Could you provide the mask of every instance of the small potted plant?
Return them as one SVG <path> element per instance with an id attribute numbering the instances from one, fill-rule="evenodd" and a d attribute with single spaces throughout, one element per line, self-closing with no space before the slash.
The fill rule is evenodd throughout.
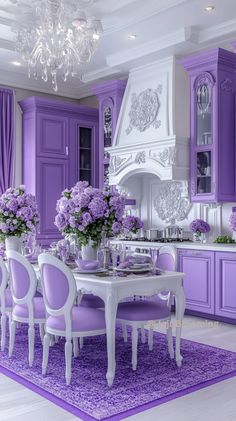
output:
<path id="1" fill-rule="evenodd" d="M 139 217 L 131 216 L 133 215 L 127 215 L 123 220 L 122 224 L 124 233 L 127 235 L 136 235 L 139 229 L 143 228 L 143 223 Z"/>
<path id="2" fill-rule="evenodd" d="M 210 230 L 210 225 L 206 222 L 205 221 L 200 219 L 197 219 L 191 222 L 193 223 L 190 224 L 190 228 L 193 233 L 193 240 L 195 241 L 199 241 L 206 242 L 206 238 L 205 234 L 209 232 Z"/>

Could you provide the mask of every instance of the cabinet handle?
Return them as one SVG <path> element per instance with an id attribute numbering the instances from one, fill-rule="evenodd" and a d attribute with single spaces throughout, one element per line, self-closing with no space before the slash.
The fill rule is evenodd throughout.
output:
<path id="1" fill-rule="evenodd" d="M 66 153 L 67 157 L 69 153 L 68 150 L 68 146 L 66 146 Z"/>

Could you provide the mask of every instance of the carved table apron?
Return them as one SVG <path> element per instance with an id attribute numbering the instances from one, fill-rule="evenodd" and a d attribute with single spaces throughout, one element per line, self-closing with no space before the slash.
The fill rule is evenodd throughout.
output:
<path id="1" fill-rule="evenodd" d="M 90 293 L 98 296 L 105 302 L 105 315 L 107 334 L 107 349 L 108 367 L 106 376 L 108 385 L 112 386 L 114 380 L 116 364 L 115 355 L 115 338 L 116 316 L 118 303 L 125 298 L 135 295 L 142 296 L 151 296 L 162 291 L 171 291 L 175 297 L 176 327 L 176 350 L 175 357 L 177 365 L 180 367 L 182 362 L 182 357 L 180 351 L 180 345 L 182 322 L 185 309 L 185 297 L 182 282 L 184 274 L 180 272 L 165 272 L 165 274 L 149 276 L 145 274 L 141 275 L 130 275 L 126 277 L 116 277 L 108 276 L 104 277 L 88 274 L 80 274 L 73 271 L 77 286 L 78 294 Z"/>

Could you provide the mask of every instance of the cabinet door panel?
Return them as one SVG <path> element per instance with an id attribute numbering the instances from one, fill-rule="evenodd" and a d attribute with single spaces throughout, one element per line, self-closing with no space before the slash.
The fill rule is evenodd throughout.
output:
<path id="1" fill-rule="evenodd" d="M 37 163 L 38 176 L 37 179 L 37 194 L 40 216 L 40 229 L 39 238 L 45 238 L 52 239 L 60 237 L 58 230 L 54 224 L 56 213 L 56 201 L 60 198 L 61 192 L 68 186 L 68 161 L 61 159 L 44 159 L 38 158 Z"/>
<path id="2" fill-rule="evenodd" d="M 67 148 L 68 146 L 67 138 L 68 136 L 68 122 L 66 117 L 57 116 L 40 114 L 37 120 L 39 135 L 37 146 L 37 154 L 39 155 L 55 157 L 66 157 L 68 152 Z"/>
<path id="3" fill-rule="evenodd" d="M 236 253 L 218 253 L 217 251 L 216 256 L 216 314 L 219 315 L 231 318 L 236 319 Z"/>
<path id="4" fill-rule="evenodd" d="M 186 308 L 192 310 L 200 311 L 205 313 L 214 314 L 214 253 L 208 252 L 204 253 L 198 252 L 188 252 L 179 252 L 179 270 L 185 273 L 184 280 L 184 288 L 186 299 Z"/>

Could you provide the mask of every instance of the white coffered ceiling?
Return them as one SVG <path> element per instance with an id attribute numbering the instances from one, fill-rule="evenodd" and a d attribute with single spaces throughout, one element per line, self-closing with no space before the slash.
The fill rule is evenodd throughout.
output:
<path id="1" fill-rule="evenodd" d="M 202 49 L 218 46 L 231 49 L 230 41 L 236 39 L 236 0 L 96 0 L 92 2 L 88 0 L 83 0 L 87 5 L 87 11 L 90 16 L 94 15 L 102 20 L 104 33 L 97 50 L 90 64 L 86 66 L 83 82 L 76 79 L 70 79 L 65 83 L 59 80 L 59 89 L 58 94 L 70 97 L 81 98 L 90 94 L 89 86 L 97 81 L 105 78 L 116 77 L 120 78 L 126 75 L 130 69 L 144 63 L 173 54 L 180 56 L 186 55 Z M 27 67 L 23 62 L 21 66 L 15 67 L 12 62 L 21 60 L 18 54 L 14 49 L 14 35 L 11 31 L 11 24 L 17 20 L 17 7 L 9 0 L 0 0 L 0 83 L 44 92 L 53 93 L 50 81 L 46 83 L 42 81 L 29 80 L 27 76 Z M 216 9 L 208 14 L 204 9 L 209 4 L 214 5 Z M 129 34 L 136 34 L 136 40 L 129 39 Z M 25 0 L 26 4 L 31 0 Z"/>

